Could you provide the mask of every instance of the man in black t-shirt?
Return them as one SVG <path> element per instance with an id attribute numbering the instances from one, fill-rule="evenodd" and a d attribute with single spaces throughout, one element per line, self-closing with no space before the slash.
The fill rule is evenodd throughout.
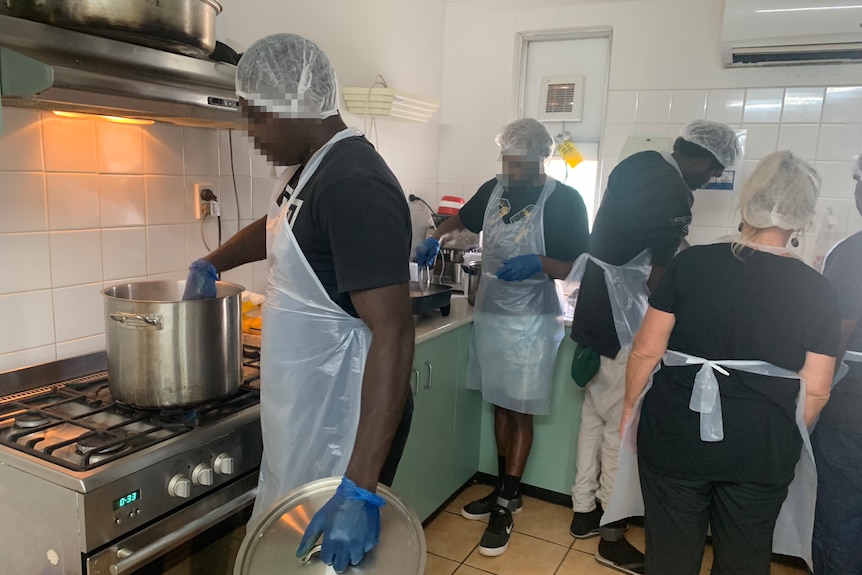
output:
<path id="1" fill-rule="evenodd" d="M 475 304 L 467 387 L 482 390 L 483 398 L 494 405 L 499 482 L 490 494 L 463 507 L 461 515 L 470 520 L 490 519 L 479 544 L 479 552 L 490 557 L 505 552 L 513 526 L 512 514 L 521 511 L 520 482 L 532 444 L 533 416 L 549 413 L 553 368 L 560 339 L 564 336 L 560 299 L 553 278 L 566 278 L 575 259 L 588 248 L 588 220 L 585 204 L 576 190 L 544 175 L 544 162 L 553 149 L 553 139 L 544 126 L 534 119 L 525 118 L 507 124 L 498 136 L 504 173 L 482 185 L 472 199 L 417 247 L 416 260 L 422 265 L 431 265 L 439 247 L 467 228 L 474 233 L 483 232 L 482 278 Z"/>
<path id="2" fill-rule="evenodd" d="M 408 205 L 397 180 L 377 152 L 358 131 L 346 127 L 338 113 L 335 74 L 326 55 L 314 43 L 293 34 L 277 34 L 257 41 L 243 56 L 236 72 L 241 111 L 256 148 L 278 166 L 300 165 L 290 184 L 281 182 L 267 216 L 242 229 L 223 246 L 193 265 L 189 285 L 197 285 L 198 269 L 208 267 L 213 274 L 268 257 L 269 275 L 263 325 L 261 410 L 264 450 L 255 514 L 301 484 L 330 475 L 345 474 L 334 496 L 313 518 L 296 553 L 301 557 L 322 537 L 321 559 L 341 573 L 378 543 L 381 499 L 375 492 L 378 482 L 391 484 L 409 430 L 412 401 L 408 386 L 415 338 L 408 284 L 411 226 Z"/>
<path id="3" fill-rule="evenodd" d="M 818 473 L 818 489 L 813 544 L 813 557 L 815 574 L 862 573 L 862 549 L 859 545 L 859 537 L 862 532 L 862 430 L 862 363 L 855 355 L 847 360 L 849 370 L 846 376 L 834 386 L 829 402 L 822 411 L 811 440 L 815 455 Z M 839 358 L 848 350 L 862 353 L 862 231 L 847 238 L 832 249 L 825 262 L 824 275 L 830 280 L 837 295 L 842 318 L 842 334 Z M 856 159 L 853 172 L 855 183 L 855 200 L 857 209 L 862 215 L 862 153 Z"/>
<path id="4" fill-rule="evenodd" d="M 715 122 L 695 121 L 685 126 L 682 137 L 675 140 L 673 154 L 644 151 L 626 158 L 612 171 L 590 237 L 590 255 L 608 264 L 621 267 L 646 249 L 650 251 L 652 270 L 646 285 L 654 289 L 687 233 L 691 220 L 692 192 L 735 163 L 738 150 L 736 135 L 731 128 Z M 577 346 L 572 367 L 573 378 L 580 386 L 586 386 L 577 450 L 577 474 L 572 493 L 574 515 L 570 531 L 575 538 L 586 538 L 601 534 L 597 557 L 599 561 L 629 573 L 643 573 L 644 556 L 624 539 L 622 522 L 600 527 L 600 520 L 614 485 L 620 441 L 618 428 L 622 411 L 628 350 L 622 350 L 616 331 L 609 293 L 602 268 L 589 261 L 583 276 L 578 294 L 571 335 Z M 644 286 L 632 286 L 641 291 Z"/>

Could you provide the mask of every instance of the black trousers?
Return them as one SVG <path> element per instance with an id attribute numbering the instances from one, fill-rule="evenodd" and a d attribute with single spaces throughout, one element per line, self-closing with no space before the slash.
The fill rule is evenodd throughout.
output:
<path id="1" fill-rule="evenodd" d="M 739 483 L 685 480 L 668 477 L 651 471 L 640 462 L 640 479 L 645 505 L 646 575 L 699 575 L 708 527 L 711 527 L 714 555 L 712 575 L 769 575 L 774 526 L 781 507 L 786 497 L 789 483 Z"/>
<path id="2" fill-rule="evenodd" d="M 411 425 L 414 406 L 412 388 L 408 393 L 401 419 L 392 442 L 389 452 L 380 473 L 379 482 L 390 488 L 392 484 L 408 438 Z"/>

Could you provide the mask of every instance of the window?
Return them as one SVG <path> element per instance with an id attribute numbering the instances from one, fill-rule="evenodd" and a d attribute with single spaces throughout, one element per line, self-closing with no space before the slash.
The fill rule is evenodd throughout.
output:
<path id="1" fill-rule="evenodd" d="M 553 157 L 546 166 L 546 174 L 577 190 L 585 203 L 591 227 L 594 215 L 597 191 L 598 167 L 598 142 L 574 142 L 584 160 L 573 169 L 568 167 L 566 163 L 558 156 Z"/>

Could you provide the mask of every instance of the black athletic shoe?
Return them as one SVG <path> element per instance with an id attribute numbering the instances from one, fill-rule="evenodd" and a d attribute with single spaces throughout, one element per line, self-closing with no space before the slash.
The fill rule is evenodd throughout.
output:
<path id="1" fill-rule="evenodd" d="M 599 541 L 598 550 L 595 557 L 597 562 L 611 568 L 630 575 L 643 575 L 645 572 L 645 555 L 632 545 L 624 538 L 612 542 L 604 540 Z"/>
<path id="2" fill-rule="evenodd" d="M 496 489 L 484 497 L 467 504 L 461 509 L 461 515 L 465 518 L 471 520 L 479 520 L 488 518 L 493 510 L 496 506 L 499 495 L 499 491 Z M 511 514 L 517 514 L 521 512 L 522 508 L 522 501 L 519 494 L 515 499 L 515 509 Z"/>
<path id="3" fill-rule="evenodd" d="M 513 527 L 513 523 L 512 512 L 504 506 L 496 505 L 490 513 L 489 523 L 480 541 L 479 548 L 479 553 L 485 556 L 498 556 L 505 552 L 507 548 Z"/>
<path id="4" fill-rule="evenodd" d="M 585 539 L 593 537 L 599 534 L 600 521 L 603 514 L 603 509 L 600 502 L 596 501 L 596 508 L 592 511 L 584 513 L 574 512 L 570 528 L 570 533 L 574 538 L 581 539 Z"/>

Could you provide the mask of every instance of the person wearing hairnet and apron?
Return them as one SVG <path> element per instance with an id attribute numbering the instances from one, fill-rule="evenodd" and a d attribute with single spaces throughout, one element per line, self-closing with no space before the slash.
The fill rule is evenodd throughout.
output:
<path id="1" fill-rule="evenodd" d="M 520 482 L 532 443 L 533 415 L 549 414 L 553 370 L 558 347 L 564 333 L 560 292 L 553 278 L 566 277 L 574 259 L 587 249 L 588 223 L 586 208 L 577 191 L 545 175 L 544 162 L 553 150 L 553 139 L 544 126 L 534 119 L 525 118 L 506 124 L 496 139 L 501 149 L 503 173 L 482 185 L 474 197 L 416 249 L 416 261 L 423 265 L 431 265 L 441 244 L 453 238 L 465 228 L 482 233 L 482 276 L 476 299 L 468 368 L 468 388 L 482 390 L 483 398 L 495 406 L 495 434 L 498 456 L 499 482 L 490 494 L 463 507 L 462 516 L 470 520 L 490 519 L 479 545 L 479 553 L 489 556 L 501 555 L 507 548 L 513 525 L 512 514 L 521 511 Z"/>
<path id="2" fill-rule="evenodd" d="M 264 446 L 254 520 L 290 491 L 317 478 L 344 476 L 334 495 L 310 520 L 296 556 L 306 558 L 322 535 L 321 559 L 340 573 L 359 562 L 379 541 L 381 498 L 374 493 L 378 482 L 391 485 L 409 430 L 413 402 L 408 386 L 414 346 L 413 316 L 408 287 L 411 223 L 404 193 L 388 166 L 358 130 L 346 127 L 338 113 L 335 73 L 325 53 L 311 41 L 293 34 L 276 34 L 257 41 L 245 52 L 238 66 L 236 80 L 241 109 L 256 147 L 278 166 L 300 165 L 298 170 L 283 175 L 275 188 L 268 215 L 240 231 L 222 247 L 191 265 L 186 300 L 214 295 L 214 273 L 267 257 L 269 266 L 263 317 L 261 356 L 261 420 Z M 371 212 L 375 218 L 356 217 Z"/>
<path id="3" fill-rule="evenodd" d="M 573 516 L 569 534 L 580 539 L 601 535 L 596 557 L 597 561 L 626 573 L 643 573 L 644 555 L 624 538 L 624 522 L 602 522 L 602 515 L 614 488 L 620 439 L 618 433 L 624 390 L 624 377 L 631 341 L 646 311 L 647 288 L 654 289 L 687 233 L 691 220 L 692 192 L 736 162 L 739 147 L 734 130 L 722 124 L 697 120 L 685 126 L 671 153 L 644 151 L 624 159 L 611 173 L 591 233 L 589 254 L 576 263 L 566 281 L 572 286 L 579 284 L 571 334 L 577 345 L 572 364 L 572 378 L 585 392 L 578 438 L 575 483 L 572 489 Z"/>
<path id="4" fill-rule="evenodd" d="M 862 574 L 862 548 L 859 544 L 862 533 L 862 416 L 862 326 L 862 232 L 858 232 L 833 247 L 826 259 L 823 274 L 831 283 L 836 292 L 842 321 L 842 335 L 839 354 L 850 369 L 833 388 L 830 400 L 822 412 L 811 438 L 818 471 L 818 487 L 813 542 L 813 557 L 814 571 L 817 575 Z M 862 153 L 855 160 L 852 173 L 855 186 L 855 201 L 857 210 L 862 215 Z"/>
<path id="5" fill-rule="evenodd" d="M 705 538 L 711 529 L 714 558 L 711 572 L 721 575 L 769 575 L 771 552 L 803 558 L 811 567 L 811 546 L 817 478 L 808 431 L 829 397 L 840 333 L 838 306 L 828 281 L 789 252 L 786 243 L 812 221 L 821 181 L 815 169 L 789 152 L 775 152 L 762 160 L 743 184 L 739 201 L 744 225 L 735 242 L 692 247 L 676 257 L 650 299 L 648 312 L 635 339 L 627 368 L 618 477 L 606 514 L 609 521 L 645 512 L 647 575 L 696 575 L 701 572 Z"/>

